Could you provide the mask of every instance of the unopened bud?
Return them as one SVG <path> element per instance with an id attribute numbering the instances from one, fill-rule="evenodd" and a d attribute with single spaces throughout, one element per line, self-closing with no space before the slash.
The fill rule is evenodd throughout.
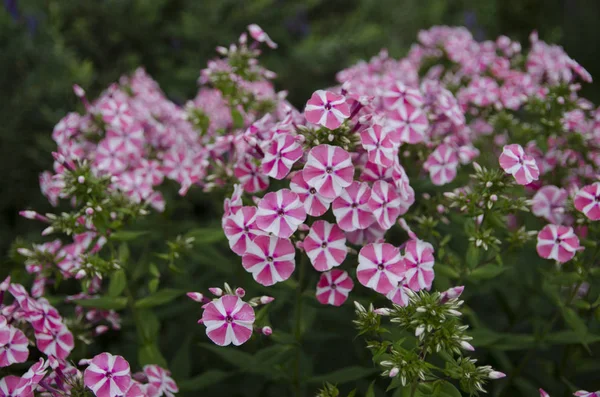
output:
<path id="1" fill-rule="evenodd" d="M 203 294 L 198 292 L 188 292 L 186 295 L 191 299 L 197 302 L 202 303 L 202 302 L 204 298 Z"/>
<path id="2" fill-rule="evenodd" d="M 235 294 L 239 297 L 241 298 L 245 296 L 246 293 L 244 289 L 242 288 L 238 288 L 235 290 Z"/>
<path id="3" fill-rule="evenodd" d="M 273 332 L 271 327 L 267 326 L 266 326 L 261 329 L 261 333 L 266 336 L 270 336 L 272 333 Z"/>
<path id="4" fill-rule="evenodd" d="M 475 351 L 475 348 L 469 343 L 465 341 L 461 341 L 460 344 L 461 348 L 465 350 L 471 351 Z"/>
<path id="5" fill-rule="evenodd" d="M 389 316 L 391 313 L 390 309 L 386 308 L 379 308 L 372 311 L 376 314 L 382 316 Z"/>
<path id="6" fill-rule="evenodd" d="M 506 377 L 506 374 L 502 372 L 496 371 L 491 371 L 488 375 L 490 379 L 500 379 Z"/>
<path id="7" fill-rule="evenodd" d="M 81 175 L 77 178 L 78 183 L 82 184 L 85 183 L 85 177 Z"/>
<path id="8" fill-rule="evenodd" d="M 392 378 L 396 377 L 399 373 L 399 368 L 395 367 L 389 371 L 389 377 Z"/>
<path id="9" fill-rule="evenodd" d="M 94 214 L 94 209 L 90 207 L 87 207 L 85 211 L 86 215 L 90 216 Z"/>
<path id="10" fill-rule="evenodd" d="M 211 287 L 213 288 L 209 288 L 209 291 L 214 295 L 218 297 L 222 296 L 223 294 L 223 290 L 221 288 L 215 287 Z"/>
<path id="11" fill-rule="evenodd" d="M 260 299 L 260 303 L 264 305 L 269 303 L 275 300 L 274 299 L 274 298 L 269 296 L 262 296 Z"/>
<path id="12" fill-rule="evenodd" d="M 75 278 L 78 280 L 85 278 L 87 274 L 85 270 L 84 269 L 80 269 L 76 274 Z"/>

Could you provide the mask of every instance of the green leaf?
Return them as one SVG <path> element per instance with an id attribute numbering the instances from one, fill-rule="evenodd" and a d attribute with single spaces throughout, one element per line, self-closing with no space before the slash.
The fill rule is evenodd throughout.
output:
<path id="1" fill-rule="evenodd" d="M 375 397 L 375 393 L 374 389 L 375 381 L 373 381 L 370 385 L 365 396 L 366 397 Z"/>
<path id="2" fill-rule="evenodd" d="M 253 356 L 234 347 L 220 347 L 215 345 L 204 343 L 200 343 L 200 346 L 214 353 L 227 362 L 241 369 L 246 370 L 251 370 L 256 371 L 259 366 L 257 365 Z"/>
<path id="3" fill-rule="evenodd" d="M 568 330 L 566 331 L 562 331 L 550 334 L 546 336 L 545 341 L 549 342 L 553 344 L 574 344 L 579 343 L 579 335 L 574 331 Z M 595 335 L 588 333 L 584 338 L 582 343 L 592 344 L 600 341 L 600 335 Z"/>
<path id="4" fill-rule="evenodd" d="M 242 128 L 244 125 L 244 120 L 242 115 L 237 109 L 233 108 L 232 107 L 231 112 L 234 128 Z"/>
<path id="5" fill-rule="evenodd" d="M 466 262 L 469 268 L 473 269 L 474 268 L 479 264 L 480 250 L 478 247 L 476 247 L 472 242 L 467 249 L 466 258 Z"/>
<path id="6" fill-rule="evenodd" d="M 185 291 L 176 289 L 163 289 L 149 296 L 143 298 L 135 302 L 135 308 L 149 308 L 161 305 L 172 301 L 176 298 L 184 294 Z"/>
<path id="7" fill-rule="evenodd" d="M 469 278 L 476 280 L 481 280 L 493 278 L 499 275 L 504 272 L 508 268 L 499 266 L 492 264 L 488 264 L 481 267 L 475 269 L 471 272 Z"/>
<path id="8" fill-rule="evenodd" d="M 445 380 L 435 382 L 432 396 L 439 397 L 462 397 L 461 393 L 455 386 Z"/>
<path id="9" fill-rule="evenodd" d="M 449 265 L 441 264 L 441 263 L 436 265 L 436 271 L 440 274 L 450 278 L 457 279 L 460 277 L 459 273 L 451 267 Z"/>
<path id="10" fill-rule="evenodd" d="M 194 229 L 187 233 L 188 237 L 194 237 L 193 245 L 212 244 L 216 242 L 227 240 L 224 233 L 222 228 L 198 228 Z"/>
<path id="11" fill-rule="evenodd" d="M 192 339 L 191 334 L 185 340 L 179 347 L 177 351 L 171 361 L 170 365 L 170 369 L 175 379 L 185 379 L 189 377 L 190 373 L 191 366 L 190 353 L 190 347 Z"/>
<path id="12" fill-rule="evenodd" d="M 140 366 L 143 366 L 151 364 L 155 364 L 160 366 L 164 368 L 168 368 L 165 358 L 162 355 L 156 344 L 148 344 L 142 346 L 139 350 L 138 354 L 138 358 Z"/>
<path id="13" fill-rule="evenodd" d="M 110 283 L 108 289 L 108 293 L 110 297 L 117 297 L 121 295 L 125 288 L 127 284 L 126 275 L 124 270 L 119 270 L 115 272 L 111 275 Z"/>
<path id="14" fill-rule="evenodd" d="M 110 237 L 112 240 L 121 241 L 129 241 L 134 240 L 142 236 L 146 235 L 150 233 L 149 231 L 118 231 L 111 234 Z"/>
<path id="15" fill-rule="evenodd" d="M 157 291 L 159 285 L 160 279 L 158 278 L 154 278 L 148 282 L 148 286 L 149 292 L 153 294 L 154 293 Z"/>
<path id="16" fill-rule="evenodd" d="M 201 390 L 213 385 L 220 383 L 230 376 L 234 375 L 236 373 L 232 371 L 208 370 L 202 374 L 193 378 L 184 381 L 178 382 L 178 384 L 180 391 L 196 391 Z"/>
<path id="17" fill-rule="evenodd" d="M 585 340 L 588 333 L 588 329 L 585 323 L 573 309 L 567 307 L 563 307 L 561 311 L 565 321 L 569 326 L 576 334 L 578 339 L 583 345 L 588 346 Z"/>
<path id="18" fill-rule="evenodd" d="M 355 397 L 357 392 L 356 388 L 355 390 L 354 388 L 348 395 L 347 397 Z M 369 396 L 368 393 L 366 397 L 374 397 L 374 393 L 372 396 Z"/>
<path id="19" fill-rule="evenodd" d="M 85 299 L 78 299 L 73 301 L 78 305 L 88 308 L 94 308 L 108 310 L 120 310 L 124 309 L 127 305 L 127 299 L 123 297 L 99 297 L 101 298 Z"/>
<path id="20" fill-rule="evenodd" d="M 355 366 L 351 366 L 343 369 L 332 372 L 328 374 L 310 378 L 308 381 L 310 383 L 317 383 L 330 382 L 335 384 L 340 383 L 344 383 L 353 381 L 367 377 L 378 371 L 373 368 L 368 368 Z"/>
<path id="21" fill-rule="evenodd" d="M 135 317 L 136 329 L 138 334 L 138 338 L 141 344 L 146 344 L 153 343 L 156 341 L 160 327 L 160 323 L 157 317 L 153 311 L 147 310 L 139 310 L 135 312 Z"/>

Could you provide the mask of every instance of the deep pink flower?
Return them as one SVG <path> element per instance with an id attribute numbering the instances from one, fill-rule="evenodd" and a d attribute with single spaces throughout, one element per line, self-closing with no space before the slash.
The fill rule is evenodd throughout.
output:
<path id="1" fill-rule="evenodd" d="M 262 160 L 262 169 L 264 173 L 271 177 L 279 180 L 285 178 L 296 161 L 302 157 L 303 153 L 302 147 L 291 134 L 283 134 L 273 139 L 273 140 L 268 148 L 265 152 L 265 156 Z"/>
<path id="2" fill-rule="evenodd" d="M 30 387 L 20 388 L 18 387 L 22 379 L 17 376 L 9 375 L 1 379 L 0 380 L 0 397 L 33 397 L 32 391 Z"/>
<path id="3" fill-rule="evenodd" d="M 366 151 L 367 149 L 369 161 L 386 167 L 391 165 L 393 162 L 393 157 L 396 156 L 394 146 L 388 134 L 381 125 L 375 124 L 370 127 L 362 131 L 360 135 L 362 146 Z"/>
<path id="4" fill-rule="evenodd" d="M 450 182 L 456 177 L 459 160 L 456 151 L 449 145 L 444 143 L 438 146 L 429 156 L 424 165 L 424 169 L 429 172 L 432 183 L 439 186 L 444 185 Z"/>
<path id="5" fill-rule="evenodd" d="M 515 144 L 512 144 L 504 146 L 503 151 L 499 158 L 500 167 L 507 173 L 513 175 L 518 184 L 526 185 L 538 179 L 540 173 L 537 165 L 535 159 L 525 153 L 521 145 Z"/>
<path id="6" fill-rule="evenodd" d="M 35 335 L 38 349 L 48 356 L 53 356 L 64 360 L 70 353 L 74 347 L 74 339 L 72 334 L 64 324 L 61 328 L 53 330 L 41 332 L 36 332 Z"/>
<path id="7" fill-rule="evenodd" d="M 40 332 L 47 330 L 59 330 L 62 326 L 62 318 L 57 310 L 52 306 L 49 303 L 45 298 L 39 298 L 35 305 L 35 309 L 29 312 L 26 319 L 31 323 L 35 331 Z"/>
<path id="8" fill-rule="evenodd" d="M 251 272 L 255 280 L 262 285 L 269 286 L 281 281 L 288 279 L 295 269 L 295 249 L 290 240 L 273 236 L 258 236 L 251 242 L 249 242 L 245 253 L 242 258 L 242 266 L 249 272 Z"/>
<path id="9" fill-rule="evenodd" d="M 21 378 L 17 390 L 18 391 L 23 393 L 25 390 L 29 389 L 33 390 L 46 375 L 49 365 L 49 361 L 45 361 L 42 357 L 37 362 L 32 365 L 25 374 Z"/>
<path id="10" fill-rule="evenodd" d="M 317 300 L 322 304 L 327 304 L 335 306 L 341 306 L 346 300 L 350 292 L 353 288 L 354 284 L 351 278 L 346 271 L 344 271 L 337 269 L 335 269 L 330 271 L 322 273 L 317 285 L 316 294 Z"/>
<path id="11" fill-rule="evenodd" d="M 226 217 L 223 226 L 224 232 L 229 242 L 230 247 L 232 251 L 241 256 L 245 253 L 248 242 L 253 240 L 256 236 L 265 234 L 256 224 L 256 215 L 257 211 L 256 207 L 250 206 L 245 206 L 237 210 L 237 212 Z"/>
<path id="12" fill-rule="evenodd" d="M 281 189 L 280 191 L 267 193 L 260 201 L 258 205 L 258 210 L 256 214 L 256 224 L 263 231 L 272 233 L 276 236 L 284 238 L 288 238 L 295 232 L 299 225 L 303 223 L 306 218 L 306 213 L 304 206 L 297 194 L 288 189 Z"/>
<path id="13" fill-rule="evenodd" d="M 433 249 L 432 245 L 421 240 L 409 240 L 405 248 L 405 253 L 402 259 L 405 269 L 405 279 L 406 285 L 414 291 L 418 291 L 422 289 L 430 290 L 434 276 L 433 268 L 434 264 Z"/>
<path id="14" fill-rule="evenodd" d="M 568 196 L 567 190 L 551 185 L 543 187 L 537 191 L 532 200 L 532 211 L 534 215 L 545 218 L 545 219 L 554 224 L 561 224 L 565 218 L 565 206 Z"/>
<path id="15" fill-rule="evenodd" d="M 311 216 L 318 217 L 324 214 L 329 208 L 331 200 L 324 197 L 319 194 L 314 187 L 309 186 L 304 179 L 302 170 L 295 173 L 290 182 L 290 190 L 297 194 L 304 205 L 307 214 Z"/>
<path id="16" fill-rule="evenodd" d="M 321 90 L 316 90 L 307 103 L 304 114 L 307 120 L 311 123 L 320 125 L 332 130 L 339 128 L 342 122 L 350 116 L 350 110 L 348 105 L 344 96 L 327 91 Z"/>
<path id="17" fill-rule="evenodd" d="M 400 198 L 393 185 L 384 181 L 378 181 L 373 184 L 371 192 L 371 196 L 368 203 L 368 207 L 372 212 L 380 226 L 386 230 L 392 227 L 398 216 L 406 212 L 407 208 L 402 206 L 402 201 Z"/>
<path id="18" fill-rule="evenodd" d="M 544 390 L 540 388 L 539 390 L 540 394 L 540 397 L 550 397 L 548 393 Z"/>
<path id="19" fill-rule="evenodd" d="M 262 42 L 266 43 L 269 47 L 273 49 L 277 48 L 277 44 L 271 40 L 271 39 L 268 35 L 259 25 L 255 24 L 251 24 L 247 27 L 251 37 L 258 42 Z"/>
<path id="20" fill-rule="evenodd" d="M 577 397 L 600 397 L 600 391 L 592 392 L 582 390 L 574 393 L 573 395 Z"/>
<path id="21" fill-rule="evenodd" d="M 587 218 L 595 221 L 600 219 L 600 182 L 594 182 L 593 184 L 585 186 L 578 191 L 574 198 L 574 205 L 577 210 L 585 214 Z"/>
<path id="22" fill-rule="evenodd" d="M 303 247 L 311 262 L 314 268 L 319 271 L 326 271 L 340 265 L 344 260 L 347 254 L 346 239 L 344 232 L 336 225 L 322 220 L 317 220 L 312 226 L 309 233 L 303 242 Z"/>
<path id="23" fill-rule="evenodd" d="M 335 199 L 332 206 L 336 221 L 340 228 L 345 231 L 353 231 L 359 229 L 365 229 L 375 222 L 375 218 L 368 204 L 371 197 L 371 189 L 367 183 L 355 181 L 343 191 L 339 197 Z"/>
<path id="24" fill-rule="evenodd" d="M 269 184 L 269 179 L 260 169 L 251 158 L 246 158 L 246 159 L 239 161 L 234 169 L 234 174 L 240 182 L 243 188 L 243 190 L 249 193 L 255 193 L 263 190 L 267 188 Z"/>
<path id="25" fill-rule="evenodd" d="M 390 114 L 389 115 L 388 123 L 392 130 L 389 135 L 391 140 L 397 144 L 404 143 L 414 144 L 425 141 L 427 137 L 426 133 L 429 125 L 427 118 L 421 109 L 410 104 L 404 104 Z"/>
<path id="26" fill-rule="evenodd" d="M 109 353 L 101 353 L 93 358 L 84 373 L 84 384 L 98 397 L 117 397 L 125 395 L 129 388 L 131 381 L 130 364 L 121 356 L 117 355 L 115 356 Z"/>
<path id="27" fill-rule="evenodd" d="M 8 366 L 17 363 L 21 363 L 26 361 L 29 355 L 28 344 L 28 339 L 22 331 L 10 325 L 8 327 L 9 334 L 5 344 L 0 349 L 0 368 Z"/>
<path id="28" fill-rule="evenodd" d="M 7 321 L 5 317 L 1 315 L 0 316 L 0 348 L 8 343 L 10 339 L 10 329 Z"/>
<path id="29" fill-rule="evenodd" d="M 395 81 L 382 95 L 383 103 L 387 109 L 396 109 L 406 104 L 410 104 L 414 107 L 419 107 L 423 106 L 424 98 L 418 89 L 408 87 L 399 81 Z"/>
<path id="30" fill-rule="evenodd" d="M 236 346 L 243 344 L 251 337 L 252 331 L 252 326 L 255 320 L 255 316 L 254 311 L 250 305 L 235 295 L 225 295 L 220 298 L 209 303 L 205 307 L 202 317 L 202 321 L 206 328 L 206 332 L 209 338 L 216 344 L 220 346 L 226 346 L 232 343 Z"/>
<path id="31" fill-rule="evenodd" d="M 551 224 L 545 226 L 538 234 L 537 251 L 540 256 L 547 259 L 553 259 L 560 263 L 564 263 L 572 259 L 579 248 L 579 240 L 572 227 Z"/>
<path id="32" fill-rule="evenodd" d="M 317 192 L 325 198 L 334 199 L 340 195 L 343 189 L 352 183 L 354 174 L 354 168 L 349 153 L 340 147 L 323 144 L 311 149 L 308 155 L 307 161 L 303 171 L 303 176 L 308 185 L 315 188 Z"/>
<path id="33" fill-rule="evenodd" d="M 362 248 L 359 253 L 359 264 L 357 268 L 357 278 L 361 284 L 382 294 L 386 294 L 399 284 L 404 275 L 404 269 L 399 250 L 391 244 L 385 243 L 375 243 L 369 244 Z"/>
<path id="34" fill-rule="evenodd" d="M 170 376 L 170 372 L 162 368 L 157 365 L 146 365 L 143 369 L 144 374 L 147 376 L 149 384 L 157 388 L 159 395 L 165 395 L 168 397 L 173 397 L 175 393 L 179 391 L 178 387 L 174 380 Z"/>

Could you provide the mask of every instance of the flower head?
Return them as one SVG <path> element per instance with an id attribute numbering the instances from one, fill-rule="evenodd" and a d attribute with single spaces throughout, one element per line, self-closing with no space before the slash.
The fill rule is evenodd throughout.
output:
<path id="1" fill-rule="evenodd" d="M 304 205 L 307 214 L 316 217 L 323 215 L 329 208 L 331 200 L 320 195 L 314 187 L 310 187 L 306 182 L 303 176 L 303 171 L 297 171 L 292 178 L 290 182 L 290 189 L 297 194 Z"/>
<path id="2" fill-rule="evenodd" d="M 266 175 L 279 180 L 285 178 L 296 161 L 302 157 L 303 151 L 301 146 L 292 135 L 287 134 L 283 134 L 273 139 L 273 140 L 265 152 L 265 155 L 262 161 L 262 168 Z"/>
<path id="3" fill-rule="evenodd" d="M 521 145 L 516 144 L 505 145 L 499 159 L 500 165 L 506 173 L 513 175 L 518 184 L 526 185 L 536 180 L 538 180 L 540 172 L 534 158 L 526 154 Z"/>
<path id="4" fill-rule="evenodd" d="M 288 189 L 281 189 L 280 191 L 267 193 L 259 203 L 256 218 L 256 224 L 263 231 L 272 233 L 276 236 L 284 238 L 288 238 L 295 232 L 298 227 L 306 218 L 306 212 L 303 204 L 297 194 Z"/>
<path id="5" fill-rule="evenodd" d="M 262 285 L 269 286 L 288 279 L 295 269 L 295 249 L 290 240 L 273 236 L 258 236 L 248 244 L 246 251 L 242 258 L 242 264 L 245 269 L 252 274 L 255 280 Z"/>
<path id="6" fill-rule="evenodd" d="M 250 337 L 252 333 L 252 326 L 255 320 L 255 316 L 254 311 L 250 305 L 235 295 L 225 295 L 220 298 L 209 303 L 204 307 L 204 311 L 202 317 L 202 321 L 206 328 L 206 332 L 209 338 L 216 344 L 220 346 L 226 346 L 230 344 L 238 346 L 246 342 Z"/>
<path id="7" fill-rule="evenodd" d="M 400 253 L 398 249 L 392 245 L 387 243 L 373 243 L 367 245 L 360 250 L 359 255 L 359 264 L 357 268 L 357 278 L 361 284 L 382 294 L 386 294 L 395 287 L 397 286 L 399 281 L 403 278 L 404 272 L 404 267 L 402 263 Z"/>
<path id="8" fill-rule="evenodd" d="M 327 91 L 319 90 L 314 92 L 306 105 L 305 112 L 305 116 L 308 121 L 314 124 L 318 124 L 331 130 L 338 128 L 342 123 L 346 119 L 350 116 L 350 109 L 344 96 Z"/>
<path id="9" fill-rule="evenodd" d="M 326 271 L 341 264 L 344 260 L 347 253 L 346 242 L 346 238 L 344 233 L 337 225 L 329 223 L 323 220 L 317 220 L 312 226 L 309 233 L 303 242 L 303 246 L 314 268 L 319 271 Z"/>
<path id="10" fill-rule="evenodd" d="M 545 226 L 538 234 L 537 251 L 540 256 L 546 259 L 553 259 L 560 263 L 564 263 L 572 259 L 579 248 L 579 240 L 572 227 L 551 224 Z"/>
<path id="11" fill-rule="evenodd" d="M 349 153 L 340 147 L 323 144 L 311 149 L 308 155 L 307 161 L 302 174 L 307 184 L 316 189 L 317 193 L 328 199 L 334 199 L 340 195 L 343 189 L 347 187 L 352 183 L 354 174 L 354 168 Z"/>
<path id="12" fill-rule="evenodd" d="M 371 197 L 371 189 L 367 183 L 355 181 L 342 191 L 341 195 L 333 201 L 333 213 L 336 218 L 336 222 L 341 229 L 345 231 L 353 231 L 359 229 L 365 229 L 375 222 L 375 218 L 369 205 L 369 201 Z"/>
<path id="13" fill-rule="evenodd" d="M 414 291 L 424 289 L 430 290 L 434 276 L 433 268 L 434 264 L 433 249 L 432 245 L 421 240 L 411 240 L 406 243 L 405 253 L 402 259 L 405 267 L 405 283 Z"/>
<path id="14" fill-rule="evenodd" d="M 402 206 L 403 202 L 392 184 L 384 181 L 376 181 L 373 186 L 368 204 L 369 209 L 371 210 L 381 228 L 386 230 L 391 228 L 395 223 L 398 216 L 406 212 L 408 208 Z"/>
<path id="15" fill-rule="evenodd" d="M 98 397 L 116 397 L 124 395 L 128 391 L 131 381 L 131 375 L 129 363 L 121 356 L 115 356 L 109 353 L 101 353 L 93 358 L 84 373 L 84 384 Z"/>
<path id="16" fill-rule="evenodd" d="M 29 341 L 22 331 L 12 326 L 8 326 L 8 336 L 5 340 L 4 345 L 0 349 L 0 367 L 5 367 L 17 363 L 21 363 L 26 361 L 29 355 L 28 345 Z"/>
<path id="17" fill-rule="evenodd" d="M 592 184 L 585 186 L 578 191 L 574 198 L 574 205 L 577 210 L 585 214 L 588 219 L 594 220 L 600 220 L 600 182 L 596 182 Z"/>
<path id="18" fill-rule="evenodd" d="M 239 255 L 243 255 L 245 253 L 248 242 L 252 241 L 256 236 L 265 234 L 256 224 L 256 207 L 250 206 L 244 206 L 235 213 L 226 217 L 223 226 L 224 232 L 229 242 L 230 247 L 232 251 Z"/>
<path id="19" fill-rule="evenodd" d="M 317 285 L 316 294 L 317 300 L 321 303 L 336 306 L 341 306 L 346 300 L 350 292 L 353 288 L 354 284 L 347 272 L 337 269 L 336 269 L 322 273 Z"/>
<path id="20" fill-rule="evenodd" d="M 178 387 L 174 380 L 170 377 L 170 372 L 164 369 L 157 365 L 146 365 L 143 369 L 144 374 L 146 375 L 149 384 L 155 387 L 160 395 L 164 395 L 168 397 L 173 397 L 175 393 L 179 391 Z"/>

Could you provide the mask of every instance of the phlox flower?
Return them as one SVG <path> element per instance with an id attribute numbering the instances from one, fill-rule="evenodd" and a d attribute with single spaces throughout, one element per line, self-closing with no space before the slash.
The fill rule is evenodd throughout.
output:
<path id="1" fill-rule="evenodd" d="M 321 220 L 314 222 L 307 236 L 303 242 L 303 246 L 314 268 L 319 271 L 326 271 L 341 264 L 344 260 L 347 254 L 346 239 L 344 232 L 337 225 Z"/>
<path id="2" fill-rule="evenodd" d="M 229 245 L 233 252 L 241 256 L 245 253 L 248 242 L 253 240 L 256 236 L 265 234 L 260 230 L 256 224 L 256 215 L 257 211 L 256 207 L 250 206 L 244 206 L 239 209 L 233 214 L 226 217 L 223 226 L 224 232 L 229 241 Z"/>
<path id="3" fill-rule="evenodd" d="M 471 81 L 471 82 L 467 88 L 468 96 L 471 102 L 477 106 L 484 107 L 488 106 L 494 103 L 498 100 L 499 92 L 498 84 L 492 78 L 486 77 L 477 77 Z"/>
<path id="4" fill-rule="evenodd" d="M 364 246 L 359 253 L 359 264 L 357 268 L 357 278 L 361 284 L 382 294 L 386 294 L 395 287 L 404 275 L 404 269 L 399 250 L 391 244 L 385 243 L 374 243 Z"/>
<path id="5" fill-rule="evenodd" d="M 542 217 L 554 224 L 561 224 L 565 217 L 565 206 L 568 196 L 567 190 L 551 185 L 546 185 L 537 191 L 532 200 L 532 213 L 538 217 Z"/>
<path id="6" fill-rule="evenodd" d="M 60 329 L 45 330 L 44 332 L 35 332 L 35 336 L 38 349 L 48 356 L 53 356 L 64 360 L 70 353 L 74 347 L 74 339 L 72 334 L 64 324 Z"/>
<path id="7" fill-rule="evenodd" d="M 308 101 L 305 108 L 305 113 L 306 120 L 313 124 L 317 124 L 332 130 L 339 128 L 342 122 L 350 116 L 350 109 L 344 96 L 327 91 L 321 90 L 316 90 Z"/>
<path id="8" fill-rule="evenodd" d="M 407 292 L 408 287 L 405 283 L 404 279 L 401 279 L 394 287 L 387 292 L 386 297 L 391 301 L 396 304 L 400 306 L 405 306 L 409 303 L 409 298 Z"/>
<path id="9" fill-rule="evenodd" d="M 323 144 L 315 147 L 310 150 L 302 175 L 309 186 L 315 188 L 318 193 L 324 197 L 330 199 L 334 199 L 340 195 L 343 189 L 352 183 L 355 170 L 350 157 L 349 153 L 340 147 Z"/>
<path id="10" fill-rule="evenodd" d="M 446 184 L 450 182 L 456 177 L 459 160 L 457 153 L 449 144 L 444 143 L 438 146 L 428 157 L 424 164 L 424 169 L 429 172 L 433 184 L 438 186 Z"/>
<path id="11" fill-rule="evenodd" d="M 553 259 L 560 263 L 564 263 L 572 259 L 579 248 L 579 240 L 572 227 L 551 224 L 545 226 L 538 234 L 537 251 L 540 256 L 546 259 Z"/>
<path id="12" fill-rule="evenodd" d="M 391 140 L 396 144 L 403 143 L 415 144 L 425 141 L 427 137 L 426 132 L 429 124 L 426 116 L 421 109 L 410 104 L 404 104 L 389 114 L 388 123 L 392 130 L 389 135 Z"/>
<path id="13" fill-rule="evenodd" d="M 291 134 L 283 134 L 273 139 L 273 140 L 265 152 L 265 156 L 262 160 L 262 169 L 265 174 L 273 178 L 280 180 L 285 178 L 296 161 L 302 157 L 303 153 L 302 147 Z"/>
<path id="14" fill-rule="evenodd" d="M 119 139 L 107 137 L 99 143 L 96 149 L 94 162 L 94 166 L 100 171 L 108 173 L 112 175 L 118 175 L 126 169 L 129 163 L 129 159 L 126 152 L 123 149 L 122 143 Z"/>
<path id="15" fill-rule="evenodd" d="M 32 391 L 30 387 L 20 389 L 19 386 L 21 379 L 20 377 L 12 375 L 8 375 L 1 379 L 0 380 L 0 397 L 33 397 Z"/>
<path id="16" fill-rule="evenodd" d="M 271 40 L 271 39 L 268 35 L 259 25 L 255 24 L 251 24 L 247 27 L 251 37 L 258 42 L 262 42 L 266 43 L 269 47 L 273 49 L 277 48 L 277 44 Z"/>
<path id="17" fill-rule="evenodd" d="M 8 366 L 17 363 L 21 363 L 26 361 L 29 355 L 28 345 L 29 341 L 22 331 L 10 325 L 8 327 L 8 337 L 4 340 L 5 342 L 1 348 L 0 346 L 0 368 Z"/>
<path id="18" fill-rule="evenodd" d="M 334 215 L 337 223 L 340 228 L 345 231 L 353 231 L 359 229 L 365 229 L 375 222 L 375 218 L 369 206 L 369 201 L 371 197 L 371 189 L 367 183 L 354 181 L 351 185 L 344 189 L 339 197 L 334 200 L 332 206 Z"/>
<path id="19" fill-rule="evenodd" d="M 234 169 L 234 174 L 240 182 L 243 188 L 243 190 L 249 193 L 255 193 L 263 190 L 267 188 L 269 184 L 268 176 L 263 173 L 251 158 L 247 157 L 237 163 Z"/>
<path id="20" fill-rule="evenodd" d="M 45 376 L 46 376 L 49 364 L 49 361 L 45 361 L 44 359 L 40 358 L 37 362 L 33 364 L 21 378 L 17 389 L 20 393 L 28 388 L 34 389 Z"/>
<path id="21" fill-rule="evenodd" d="M 382 229 L 377 222 L 375 222 L 365 229 L 358 229 L 350 232 L 346 232 L 346 236 L 349 242 L 355 245 L 359 246 L 371 243 L 382 242 L 384 241 L 384 237 L 386 230 Z"/>
<path id="22" fill-rule="evenodd" d="M 288 189 L 281 189 L 280 191 L 267 193 L 260 201 L 258 205 L 258 210 L 256 214 L 256 225 L 263 231 L 272 233 L 276 236 L 284 238 L 288 238 L 295 232 L 298 227 L 306 218 L 306 213 L 304 206 L 297 194 Z"/>
<path id="23" fill-rule="evenodd" d="M 316 299 L 322 304 L 327 304 L 335 306 L 341 306 L 346 300 L 354 285 L 352 279 L 347 272 L 337 269 L 335 269 L 321 274 L 316 290 Z"/>
<path id="24" fill-rule="evenodd" d="M 503 151 L 499 158 L 500 167 L 507 173 L 513 175 L 518 184 L 522 185 L 526 185 L 538 179 L 540 173 L 537 165 L 535 159 L 525 153 L 521 145 L 515 144 L 512 144 L 504 146 Z"/>
<path id="25" fill-rule="evenodd" d="M 402 259 L 405 269 L 405 281 L 407 286 L 414 291 L 418 291 L 422 289 L 430 290 L 434 276 L 433 268 L 434 264 L 433 249 L 432 245 L 421 240 L 411 240 L 406 243 L 405 253 Z"/>
<path id="26" fill-rule="evenodd" d="M 10 339 L 10 328 L 6 319 L 4 316 L 0 315 L 0 348 L 8 343 Z"/>
<path id="27" fill-rule="evenodd" d="M 320 195 L 315 188 L 308 185 L 304 179 L 302 170 L 295 173 L 290 182 L 290 190 L 297 194 L 304 205 L 307 214 L 316 217 L 323 215 L 329 208 L 331 200 Z"/>
<path id="28" fill-rule="evenodd" d="M 573 395 L 577 397 L 600 397 L 600 391 L 592 392 L 582 390 L 574 393 Z"/>
<path id="29" fill-rule="evenodd" d="M 384 91 L 382 95 L 383 105 L 388 109 L 396 109 L 406 104 L 410 104 L 414 107 L 421 107 L 424 103 L 424 98 L 418 89 L 408 87 L 400 81 L 395 81 L 389 88 Z"/>
<path id="30" fill-rule="evenodd" d="M 576 209 L 584 214 L 588 218 L 595 221 L 600 219 L 600 182 L 596 182 L 590 185 L 586 185 L 577 192 L 574 198 L 574 205 Z"/>
<path id="31" fill-rule="evenodd" d="M 405 212 L 407 208 L 402 208 L 402 201 L 400 198 L 393 185 L 384 181 L 378 181 L 373 184 L 371 192 L 371 196 L 369 200 L 368 205 L 378 223 L 383 229 L 390 229 L 396 221 L 397 217 Z"/>
<path id="32" fill-rule="evenodd" d="M 93 358 L 84 372 L 84 384 L 98 397 L 117 397 L 125 395 L 129 388 L 131 381 L 130 364 L 121 356 L 108 353 L 101 353 Z"/>
<path id="33" fill-rule="evenodd" d="M 381 125 L 375 124 L 370 127 L 362 131 L 360 135 L 362 146 L 366 151 L 367 149 L 369 161 L 384 166 L 390 166 L 393 162 L 393 158 L 395 154 L 394 146 L 388 134 Z"/>
<path id="34" fill-rule="evenodd" d="M 550 395 L 544 390 L 540 388 L 539 390 L 540 394 L 540 397 L 550 397 Z"/>
<path id="35" fill-rule="evenodd" d="M 295 269 L 295 249 L 290 240 L 273 236 L 257 236 L 254 240 L 248 243 L 246 251 L 242 258 L 242 264 L 245 269 L 252 274 L 255 280 L 262 285 L 269 286 L 281 281 L 288 279 Z"/>
<path id="36" fill-rule="evenodd" d="M 144 374 L 148 377 L 148 383 L 153 386 L 157 389 L 159 395 L 164 395 L 168 397 L 173 397 L 175 393 L 179 391 L 178 386 L 172 378 L 170 372 L 162 368 L 157 365 L 146 365 L 143 369 Z"/>
<path id="37" fill-rule="evenodd" d="M 233 343 L 236 346 L 243 344 L 251 337 L 252 331 L 252 326 L 255 320 L 255 316 L 254 311 L 250 305 L 235 295 L 225 295 L 204 306 L 204 311 L 202 317 L 202 321 L 206 328 L 206 334 L 214 343 L 220 346 L 226 346 Z"/>
<path id="38" fill-rule="evenodd" d="M 104 122 L 116 128 L 125 129 L 133 123 L 134 119 L 133 114 L 127 102 L 118 99 L 108 98 L 101 102 L 98 108 Z"/>

